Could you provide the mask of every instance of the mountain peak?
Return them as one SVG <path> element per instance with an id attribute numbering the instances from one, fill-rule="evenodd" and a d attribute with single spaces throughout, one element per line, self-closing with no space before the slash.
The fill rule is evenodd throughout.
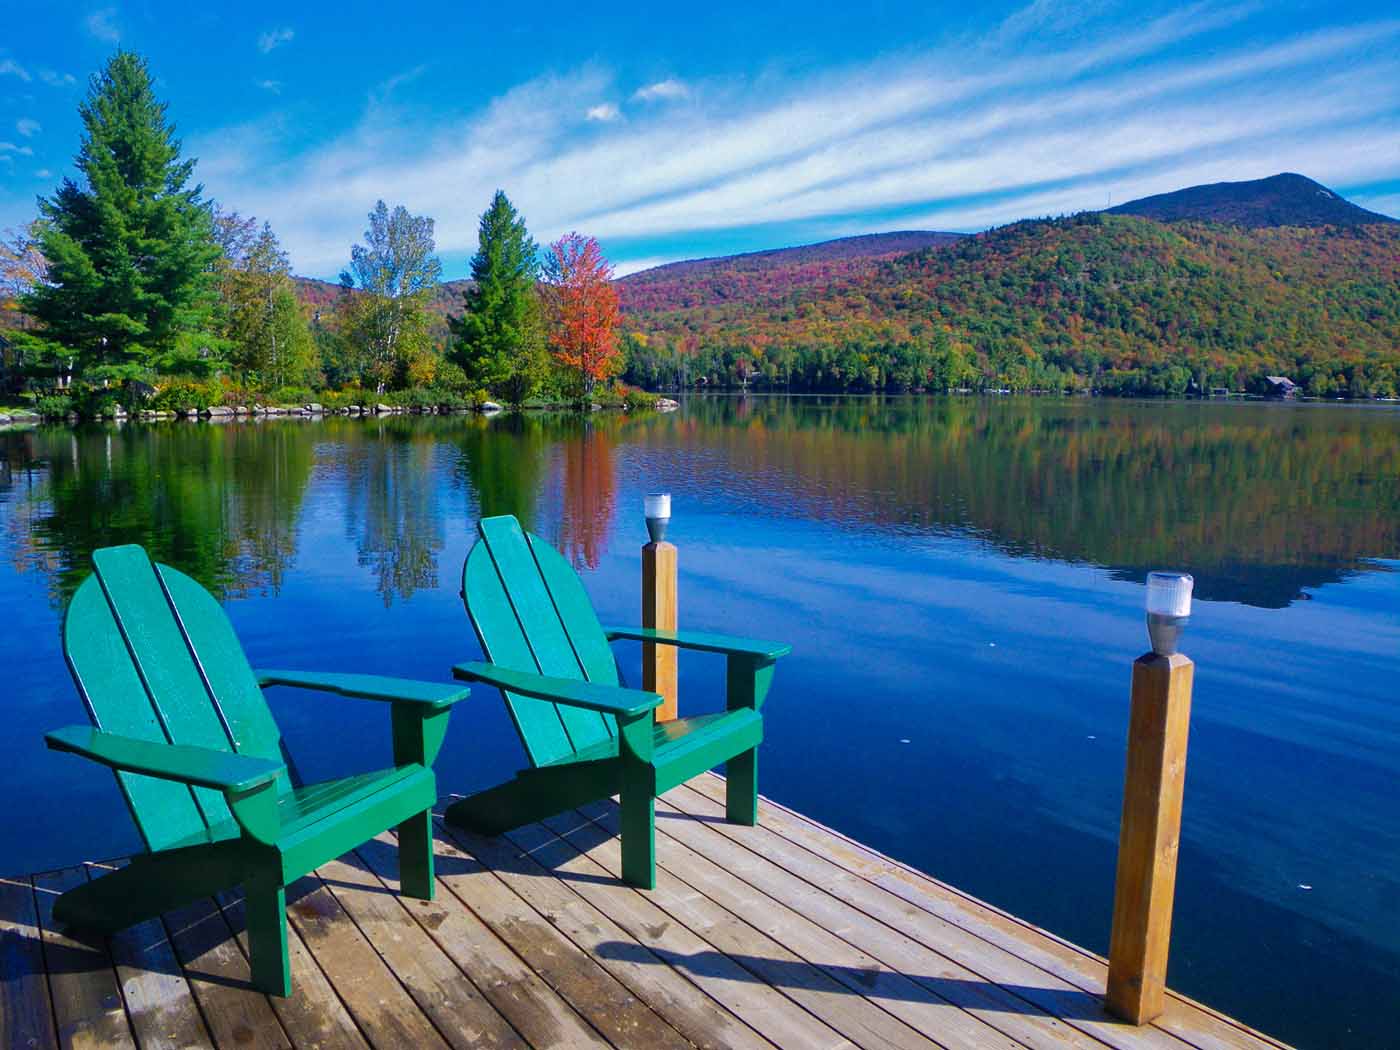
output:
<path id="1" fill-rule="evenodd" d="M 1217 222 L 1252 228 L 1280 226 L 1353 226 L 1396 223 L 1400 220 L 1362 208 L 1344 199 L 1334 191 L 1301 174 L 1287 172 L 1261 179 L 1200 185 L 1130 201 L 1109 209 L 1109 213 L 1133 215 L 1168 222 L 1183 220 Z"/>

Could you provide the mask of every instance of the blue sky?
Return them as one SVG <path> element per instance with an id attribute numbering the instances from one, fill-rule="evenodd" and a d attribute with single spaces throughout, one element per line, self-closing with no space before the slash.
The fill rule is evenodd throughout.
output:
<path id="1" fill-rule="evenodd" d="M 1377 3 L 1204 2 L 1186 5 L 1084 0 L 966 3 L 604 5 L 364 4 L 356 0 L 223 4 L 128 0 L 92 4 L 21 0 L 0 46 L 0 228 L 24 222 L 70 168 L 79 133 L 75 108 L 90 75 L 119 44 L 146 54 L 206 192 L 224 205 L 272 222 L 301 273 L 334 278 L 378 197 L 434 217 L 447 276 L 461 276 L 475 247 L 477 218 L 496 186 L 507 190 L 541 241 L 575 229 L 598 236 L 622 273 L 664 261 L 901 228 L 974 230 L 1023 217 L 1080 210 L 1196 183 L 1300 171 L 1377 210 L 1400 215 L 1400 9 Z"/>

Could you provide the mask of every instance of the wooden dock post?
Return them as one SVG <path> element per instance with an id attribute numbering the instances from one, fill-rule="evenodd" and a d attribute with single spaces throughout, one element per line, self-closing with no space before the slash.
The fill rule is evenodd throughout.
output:
<path id="1" fill-rule="evenodd" d="M 674 631 L 677 627 L 677 548 L 668 541 L 646 543 L 642 549 L 642 627 Z M 661 694 L 665 701 L 654 710 L 656 722 L 673 720 L 678 717 L 678 665 L 676 647 L 643 642 L 642 663 L 642 689 Z"/>
<path id="2" fill-rule="evenodd" d="M 1138 1025 L 1148 1023 L 1163 1012 L 1179 842 L 1194 663 L 1181 653 L 1162 655 L 1150 652 L 1138 658 L 1133 665 L 1130 722 L 1107 986 L 1106 1005 L 1110 1013 Z"/>

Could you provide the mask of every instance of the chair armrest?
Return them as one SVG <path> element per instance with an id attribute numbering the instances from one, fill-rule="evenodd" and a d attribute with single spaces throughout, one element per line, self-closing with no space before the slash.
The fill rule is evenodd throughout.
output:
<path id="1" fill-rule="evenodd" d="M 78 754 L 118 770 L 239 794 L 245 793 L 275 780 L 284 769 L 283 764 L 271 760 L 208 748 L 155 742 L 102 731 L 88 726 L 69 726 L 45 734 L 45 741 L 51 749 Z"/>
<path id="2" fill-rule="evenodd" d="M 635 627 L 612 627 L 604 627 L 605 634 L 609 641 L 620 639 L 635 640 L 673 646 L 678 648 L 773 660 L 789 654 L 792 646 L 782 643 L 717 634 L 691 631 L 672 631 Z"/>
<path id="3" fill-rule="evenodd" d="M 347 697 L 382 701 L 421 704 L 441 709 L 449 707 L 469 695 L 470 689 L 449 684 L 369 675 L 283 670 L 257 670 L 256 674 L 259 685 L 264 687 L 276 685 L 324 691 Z"/>
<path id="4" fill-rule="evenodd" d="M 652 710 L 662 702 L 662 697 L 654 693 L 574 679 L 559 678 L 513 670 L 486 663 L 473 662 L 456 665 L 453 669 L 454 677 L 469 681 L 479 681 L 513 693 L 613 715 L 623 719 L 634 718 Z"/>

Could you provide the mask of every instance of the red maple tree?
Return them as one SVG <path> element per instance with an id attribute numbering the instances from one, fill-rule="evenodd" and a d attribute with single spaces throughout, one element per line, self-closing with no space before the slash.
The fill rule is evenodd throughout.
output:
<path id="1" fill-rule="evenodd" d="M 616 370 L 619 354 L 617 326 L 619 317 L 619 295 L 613 280 L 613 267 L 605 258 L 596 239 L 571 232 L 550 245 L 543 269 L 543 277 L 550 318 L 552 353 L 562 365 L 577 372 L 584 395 L 590 397 L 597 382 L 608 378 Z"/>

